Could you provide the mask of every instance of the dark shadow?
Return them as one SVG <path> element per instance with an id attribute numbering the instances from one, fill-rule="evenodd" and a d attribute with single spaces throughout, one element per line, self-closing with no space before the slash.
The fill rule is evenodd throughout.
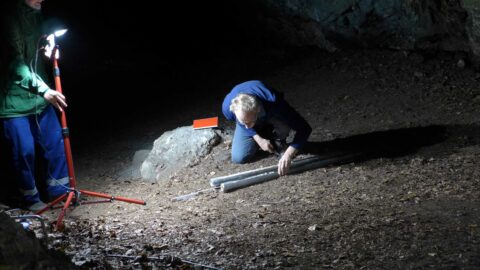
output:
<path id="1" fill-rule="evenodd" d="M 21 207 L 21 197 L 16 184 L 13 170 L 12 169 L 10 156 L 7 151 L 7 147 L 0 136 L 0 203 L 7 205 L 13 208 Z M 0 134 L 3 134 L 1 127 L 0 128 Z"/>
<path id="2" fill-rule="evenodd" d="M 424 147 L 433 146 L 442 143 L 441 147 L 435 150 L 433 155 L 437 156 L 444 155 L 449 155 L 454 152 L 463 147 L 480 144 L 480 127 L 475 125 L 451 125 L 447 126 L 433 125 L 432 126 L 408 128 L 375 132 L 348 137 L 325 142 L 308 142 L 301 153 L 319 156 L 321 159 L 330 161 L 325 166 L 346 164 L 352 162 L 360 162 L 372 159 L 381 158 L 393 158 L 405 156 L 415 153 Z M 248 163 L 255 162 L 261 159 L 271 156 L 269 152 L 258 151 L 255 155 Z"/>
<path id="3" fill-rule="evenodd" d="M 430 146 L 444 141 L 447 137 L 447 126 L 428 126 L 375 132 L 366 134 L 356 135 L 351 137 L 339 139 L 327 142 L 308 142 L 304 150 L 305 153 L 323 156 L 339 156 L 338 163 L 355 162 L 359 162 L 371 159 L 380 158 L 393 158 L 403 156 L 417 152 L 422 147 Z M 347 156 L 346 160 L 342 160 L 341 156 Z"/>

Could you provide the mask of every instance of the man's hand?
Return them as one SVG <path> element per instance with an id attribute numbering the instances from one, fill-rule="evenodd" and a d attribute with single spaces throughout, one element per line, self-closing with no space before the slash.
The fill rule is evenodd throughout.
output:
<path id="1" fill-rule="evenodd" d="M 280 159 L 278 165 L 278 174 L 281 176 L 286 175 L 290 167 L 292 161 L 298 151 L 298 150 L 291 146 L 289 146 L 283 155 Z"/>
<path id="2" fill-rule="evenodd" d="M 66 99 L 64 95 L 58 92 L 51 89 L 50 89 L 45 92 L 44 97 L 46 100 L 54 106 L 61 112 L 64 110 L 62 109 L 67 107 Z"/>
<path id="3" fill-rule="evenodd" d="M 274 147 L 269 140 L 263 138 L 257 134 L 253 136 L 253 138 L 257 143 L 262 150 L 265 151 L 272 153 L 274 152 Z"/>

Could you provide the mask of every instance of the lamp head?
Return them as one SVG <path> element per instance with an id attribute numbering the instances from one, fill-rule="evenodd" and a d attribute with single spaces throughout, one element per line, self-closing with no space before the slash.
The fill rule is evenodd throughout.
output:
<path id="1" fill-rule="evenodd" d="M 50 34 L 46 37 L 47 45 L 45 46 L 45 50 L 44 55 L 51 59 L 53 51 L 54 50 L 56 45 L 55 41 L 55 37 L 59 37 L 63 35 L 67 32 L 67 29 L 60 29 L 62 30 L 58 30 L 51 34 Z M 55 59 L 58 59 L 59 57 L 59 51 L 57 50 L 55 50 Z"/>
<path id="2" fill-rule="evenodd" d="M 59 37 L 65 34 L 68 30 L 69 29 L 62 29 L 58 30 L 53 33 L 55 37 Z"/>

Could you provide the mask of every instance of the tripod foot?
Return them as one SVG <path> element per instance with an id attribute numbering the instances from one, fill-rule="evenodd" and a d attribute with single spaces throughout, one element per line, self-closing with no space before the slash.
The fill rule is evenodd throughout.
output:
<path id="1" fill-rule="evenodd" d="M 64 228 L 63 219 L 65 215 L 67 210 L 70 205 L 75 194 L 75 192 L 74 191 L 70 191 L 68 194 L 68 195 L 67 199 L 57 220 L 56 229 L 59 230 L 62 228 Z"/>
<path id="2" fill-rule="evenodd" d="M 55 231 L 60 232 L 64 231 L 65 229 L 65 224 L 63 222 L 59 223 L 56 223 L 59 221 L 57 221 L 52 225 L 56 226 L 54 228 Z"/>

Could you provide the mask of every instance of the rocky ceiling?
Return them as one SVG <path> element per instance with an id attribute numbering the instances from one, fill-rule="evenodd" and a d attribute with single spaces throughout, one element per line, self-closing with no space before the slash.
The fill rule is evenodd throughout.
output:
<path id="1" fill-rule="evenodd" d="M 251 32 L 261 27 L 265 30 L 262 37 L 301 46 L 314 46 L 332 51 L 346 47 L 379 47 L 403 50 L 441 50 L 459 52 L 464 52 L 474 58 L 480 57 L 480 2 L 475 0 L 384 0 L 380 1 L 368 0 L 264 0 L 251 2 L 255 7 L 249 10 L 256 10 L 246 20 L 244 15 L 239 16 L 244 23 L 249 24 Z"/>

